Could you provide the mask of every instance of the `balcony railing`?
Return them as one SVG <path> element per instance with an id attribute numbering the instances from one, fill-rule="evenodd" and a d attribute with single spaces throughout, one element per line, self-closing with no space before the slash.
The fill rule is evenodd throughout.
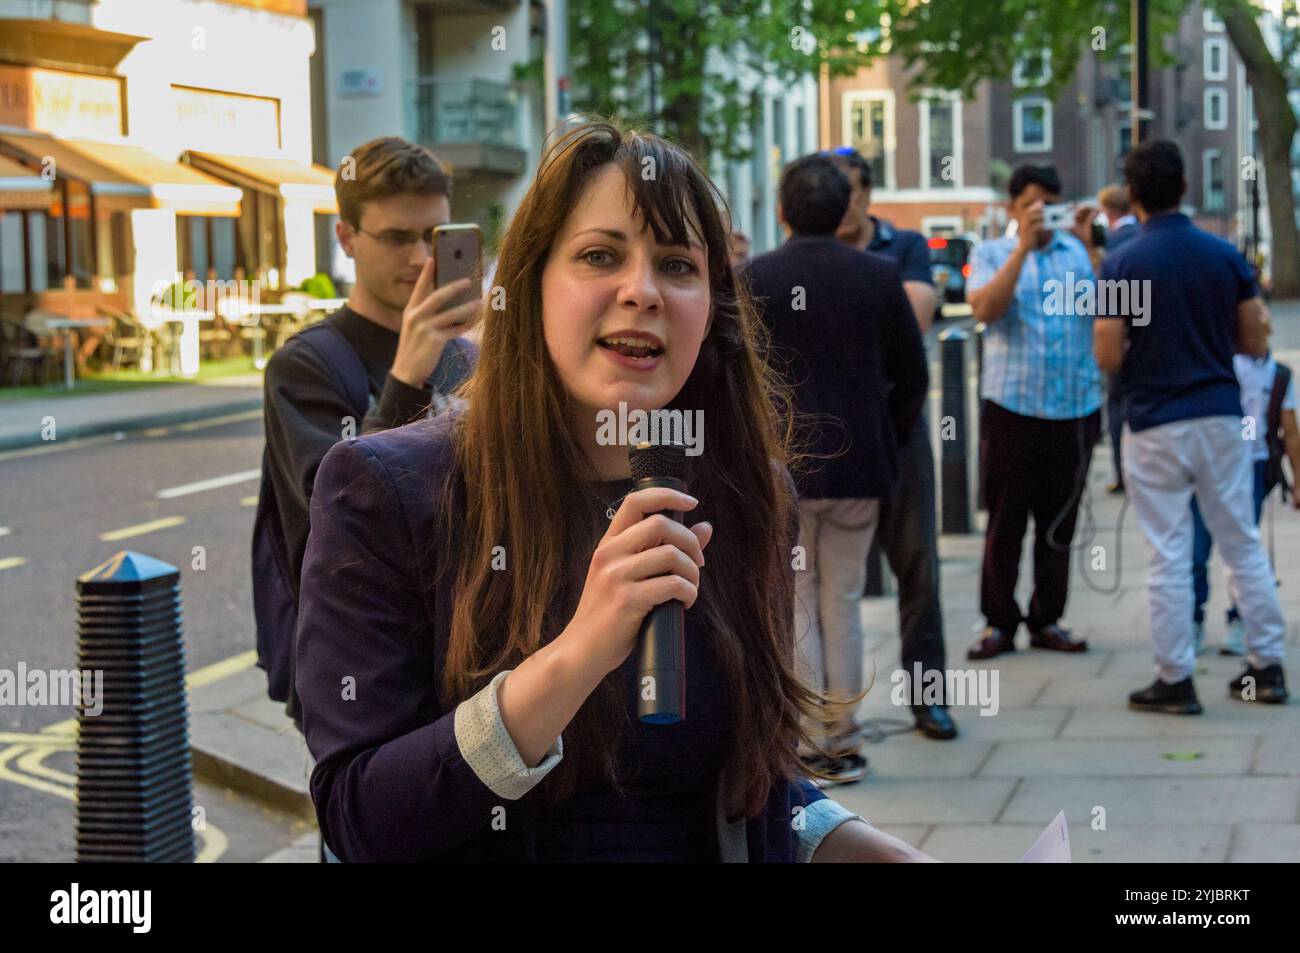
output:
<path id="1" fill-rule="evenodd" d="M 518 94 L 509 84 L 479 78 L 447 80 L 430 77 L 419 77 L 407 83 L 407 125 L 418 142 L 431 146 L 454 144 L 473 144 L 524 148 L 520 133 Z"/>

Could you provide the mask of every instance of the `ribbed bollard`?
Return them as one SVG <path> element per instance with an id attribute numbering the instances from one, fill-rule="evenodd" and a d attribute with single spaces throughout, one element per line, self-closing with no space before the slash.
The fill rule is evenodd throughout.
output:
<path id="1" fill-rule="evenodd" d="M 966 534 L 972 531 L 968 477 L 968 443 L 967 381 L 965 349 L 968 336 L 962 329 L 952 328 L 939 334 L 942 375 L 941 468 L 941 532 L 947 534 Z"/>
<path id="2" fill-rule="evenodd" d="M 192 779 L 184 673 L 179 574 L 175 567 L 139 553 L 122 552 L 78 579 L 78 654 L 81 671 L 102 672 L 102 711 L 95 715 L 83 706 L 78 713 L 77 772 L 77 862 L 194 862 L 195 847 L 192 823 Z"/>

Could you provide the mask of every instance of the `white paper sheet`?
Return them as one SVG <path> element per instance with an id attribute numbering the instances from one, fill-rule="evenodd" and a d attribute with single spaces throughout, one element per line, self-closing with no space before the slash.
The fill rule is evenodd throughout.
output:
<path id="1" fill-rule="evenodd" d="M 1062 810 L 1038 837 L 1021 859 L 1019 863 L 1071 863 L 1071 856 L 1067 822 Z"/>

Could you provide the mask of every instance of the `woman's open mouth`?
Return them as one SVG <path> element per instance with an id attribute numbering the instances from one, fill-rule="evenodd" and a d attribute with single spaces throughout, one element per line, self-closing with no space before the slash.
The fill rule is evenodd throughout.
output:
<path id="1" fill-rule="evenodd" d="M 642 370 L 655 367 L 664 352 L 664 346 L 654 336 L 638 334 L 618 334 L 600 338 L 596 342 L 609 357 L 621 366 Z"/>

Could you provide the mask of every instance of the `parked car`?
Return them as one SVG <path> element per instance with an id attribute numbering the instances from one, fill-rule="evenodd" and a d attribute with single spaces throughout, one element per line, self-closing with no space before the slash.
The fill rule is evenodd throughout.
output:
<path id="1" fill-rule="evenodd" d="M 938 296 L 935 319 L 940 320 L 942 308 L 945 303 L 961 303 L 966 301 L 966 282 L 971 270 L 970 260 L 976 243 L 971 238 L 935 236 L 928 239 L 931 258 L 931 275 Z"/>

